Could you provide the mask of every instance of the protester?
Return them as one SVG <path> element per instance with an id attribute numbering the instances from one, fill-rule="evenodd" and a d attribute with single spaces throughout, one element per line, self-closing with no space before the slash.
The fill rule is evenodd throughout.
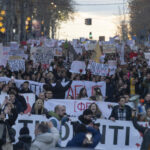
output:
<path id="1" fill-rule="evenodd" d="M 1 130 L 2 134 L 1 132 L 0 143 L 0 150 L 7 150 L 5 149 L 13 150 L 13 146 L 12 144 L 15 140 L 15 136 L 16 132 L 15 131 L 12 127 L 14 125 L 18 115 L 16 110 L 13 104 L 9 102 L 7 102 L 2 110 L 2 108 L 0 108 L 0 120 Z M 6 119 L 6 116 L 8 116 L 8 119 Z"/>
<path id="2" fill-rule="evenodd" d="M 94 125 L 92 121 L 92 111 L 88 109 L 86 109 L 83 113 L 83 115 L 79 116 L 79 118 L 80 124 L 79 122 L 75 122 L 73 125 L 75 134 L 71 140 L 67 143 L 67 147 L 81 147 L 92 148 L 96 147 L 96 146 L 101 140 L 101 135 L 99 129 L 94 127 Z M 88 139 L 88 138 L 88 133 L 90 137 L 90 139 Z"/>
<path id="3" fill-rule="evenodd" d="M 29 82 L 27 81 L 25 81 L 22 86 L 22 90 L 21 88 L 20 93 L 33 93 L 29 88 Z"/>
<path id="4" fill-rule="evenodd" d="M 79 93 L 78 98 L 79 99 L 88 99 L 87 91 L 86 88 L 82 88 Z"/>
<path id="5" fill-rule="evenodd" d="M 53 128 L 53 124 L 50 122 L 47 123 L 43 122 L 39 124 L 38 123 L 35 129 L 35 139 L 33 143 L 32 142 L 30 150 L 49 150 L 53 147 L 55 147 L 57 143 L 59 138 L 59 134 L 58 130 L 54 127 Z"/>
<path id="6" fill-rule="evenodd" d="M 32 106 L 31 114 L 43 115 L 47 115 L 48 112 L 46 108 L 44 108 L 44 101 L 42 99 L 38 99 L 35 103 L 33 107 Z"/>
<path id="7" fill-rule="evenodd" d="M 54 128 L 55 127 L 60 131 L 62 125 L 67 121 L 68 121 L 68 116 L 66 116 L 66 107 L 62 105 L 56 105 L 53 113 L 53 111 L 48 112 L 48 117 L 51 117 L 49 119 L 53 124 Z"/>
<path id="8" fill-rule="evenodd" d="M 20 150 L 21 149 L 26 150 L 30 150 L 30 148 L 32 141 L 32 137 L 28 134 L 30 133 L 28 127 L 24 126 L 24 127 L 20 129 L 22 130 L 20 130 L 18 139 L 19 141 L 15 144 L 14 145 L 13 149 L 14 148 L 13 150 Z"/>
<path id="9" fill-rule="evenodd" d="M 20 100 L 16 98 L 16 94 L 12 92 L 10 92 L 9 95 L 9 101 L 13 104 L 16 109 L 18 114 L 23 114 L 25 109 L 24 108 L 23 102 L 22 104 L 21 101 L 18 101 Z M 7 97 L 5 98 L 6 100 L 7 102 Z"/>
<path id="10" fill-rule="evenodd" d="M 109 119 L 113 121 L 118 120 L 131 120 L 132 114 L 132 110 L 130 106 L 126 105 L 125 104 L 125 98 L 124 97 L 120 97 L 118 104 L 119 105 L 114 106 L 112 110 L 111 114 L 109 118 L 111 118 Z"/>
<path id="11" fill-rule="evenodd" d="M 92 96 L 90 98 L 91 100 L 102 101 L 103 101 L 103 98 L 100 88 L 96 87 L 98 88 L 94 88 Z"/>
<path id="12" fill-rule="evenodd" d="M 99 108 L 97 104 L 95 103 L 93 103 L 89 105 L 88 109 L 90 109 L 91 110 L 93 114 L 92 113 L 93 116 L 91 117 L 95 120 L 98 119 L 102 117 L 102 113 Z"/>
<path id="13" fill-rule="evenodd" d="M 148 150 L 148 149 L 150 145 L 150 139 L 149 141 L 150 137 L 150 129 L 148 127 L 144 127 L 138 124 L 137 121 L 137 117 L 136 119 L 134 112 L 133 114 L 133 124 L 136 129 L 143 134 L 143 139 L 140 150 Z"/>

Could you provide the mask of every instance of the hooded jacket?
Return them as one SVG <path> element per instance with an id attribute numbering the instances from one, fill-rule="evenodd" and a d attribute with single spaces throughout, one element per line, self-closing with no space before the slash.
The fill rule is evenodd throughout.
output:
<path id="1" fill-rule="evenodd" d="M 24 135 L 20 135 L 18 139 L 20 140 L 14 145 L 14 150 L 18 150 L 20 145 L 23 145 L 21 146 L 25 149 L 23 150 L 30 150 L 31 143 L 32 141 L 32 137 L 31 136 L 27 134 L 22 134 Z"/>
<path id="2" fill-rule="evenodd" d="M 59 139 L 59 134 L 58 130 L 54 127 L 51 128 L 51 133 L 45 133 L 37 135 L 37 137 L 36 137 L 34 142 L 32 144 L 30 150 L 50 150 L 50 148 L 55 147 Z"/>

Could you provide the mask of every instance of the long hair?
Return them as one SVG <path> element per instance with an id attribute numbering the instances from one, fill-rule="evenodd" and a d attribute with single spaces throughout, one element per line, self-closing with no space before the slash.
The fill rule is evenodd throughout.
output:
<path id="1" fill-rule="evenodd" d="M 97 104 L 93 102 L 93 103 L 90 104 L 88 108 L 89 109 L 91 110 L 92 105 L 94 104 L 96 107 L 96 111 L 97 112 L 93 113 L 93 115 L 97 115 L 97 114 L 101 115 L 102 113 L 99 108 Z"/>
<path id="2" fill-rule="evenodd" d="M 88 97 L 87 93 L 86 88 L 82 88 L 80 91 L 79 95 L 78 96 L 79 99 L 84 97 Z M 83 95 L 83 91 L 85 90 L 86 91 L 85 95 Z"/>
<path id="3" fill-rule="evenodd" d="M 38 114 L 38 111 L 41 110 L 41 114 L 43 114 L 44 110 L 44 104 L 43 100 L 39 99 L 35 102 L 34 108 L 35 114 Z M 38 106 L 41 101 L 42 103 L 42 104 L 41 108 L 38 107 L 40 106 Z"/>

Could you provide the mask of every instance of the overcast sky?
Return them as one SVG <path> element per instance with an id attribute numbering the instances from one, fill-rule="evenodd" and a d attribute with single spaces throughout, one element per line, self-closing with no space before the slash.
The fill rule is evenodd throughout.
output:
<path id="1" fill-rule="evenodd" d="M 98 39 L 98 37 L 103 35 L 107 37 L 105 38 L 108 39 L 110 37 L 115 35 L 116 33 L 117 28 L 116 27 L 118 23 L 119 20 L 118 17 L 120 14 L 123 14 L 123 1 L 126 3 L 127 2 L 127 0 L 76 0 L 75 1 L 76 4 L 80 4 L 82 5 L 75 5 L 75 10 L 76 10 L 74 18 L 74 20 L 68 21 L 66 23 L 62 23 L 61 26 L 61 27 L 58 31 L 57 37 L 61 39 L 67 39 L 69 40 L 81 37 L 85 37 L 88 38 L 89 34 L 89 32 L 92 32 L 93 36 L 94 39 Z M 92 25 L 90 26 L 86 26 L 84 23 L 85 18 L 92 18 Z M 126 4 L 125 5 L 125 12 L 127 12 L 127 4 Z M 107 5 L 109 4 L 115 4 L 117 5 Z M 100 4 L 108 4 L 106 5 L 99 5 Z M 87 4 L 91 4 L 92 5 L 87 5 Z M 93 4 L 97 4 L 97 5 L 93 5 Z M 119 3 L 121 3 L 122 4 L 117 4 Z"/>

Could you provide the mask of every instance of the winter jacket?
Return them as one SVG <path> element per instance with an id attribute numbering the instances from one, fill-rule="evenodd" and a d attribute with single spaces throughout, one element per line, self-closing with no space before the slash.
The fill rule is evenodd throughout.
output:
<path id="1" fill-rule="evenodd" d="M 70 81 L 67 85 L 63 87 L 60 81 L 57 81 L 55 86 L 50 85 L 49 87 L 52 92 L 53 92 L 53 98 L 56 99 L 64 99 L 65 97 L 65 93 L 70 87 L 72 83 L 72 81 Z"/>
<path id="2" fill-rule="evenodd" d="M 9 115 L 8 114 L 8 119 L 4 120 L 6 121 L 0 120 L 0 124 L 4 127 L 2 137 L 2 139 L 0 139 L 0 148 L 1 150 L 1 146 L 6 143 L 6 129 L 7 127 L 9 137 L 11 142 L 14 142 L 15 140 L 15 136 L 16 132 L 15 131 L 12 127 L 15 123 L 16 120 L 18 116 L 18 114 L 15 108 L 11 110 L 11 113 L 13 114 Z"/>
<path id="3" fill-rule="evenodd" d="M 92 127 L 87 127 L 87 132 L 81 132 L 76 134 L 72 139 L 73 140 L 71 140 L 67 143 L 67 147 L 80 147 L 93 148 L 97 146 L 97 145 L 101 140 L 101 135 L 99 130 L 95 129 Z M 83 142 L 84 141 L 86 137 L 86 133 L 91 133 L 92 135 L 92 144 L 88 144 L 84 145 Z"/>
<path id="4" fill-rule="evenodd" d="M 27 108 L 27 104 L 25 99 L 24 96 L 20 95 L 16 95 L 16 99 L 18 99 L 20 103 L 21 103 L 23 108 L 22 107 L 23 113 Z"/>
<path id="5" fill-rule="evenodd" d="M 115 106 L 114 106 L 110 116 L 109 118 L 114 117 L 117 121 L 118 119 L 118 115 L 119 105 Z M 126 105 L 124 106 L 125 108 L 123 109 L 126 109 L 126 120 L 131 120 L 132 114 L 132 110 L 130 106 Z"/>
<path id="6" fill-rule="evenodd" d="M 31 136 L 27 134 L 22 134 L 24 135 L 20 135 L 18 139 L 20 140 L 14 145 L 14 150 L 19 150 L 19 147 L 21 144 L 24 149 L 25 150 L 30 150 L 31 143 L 32 141 L 32 137 Z"/>
<path id="7" fill-rule="evenodd" d="M 13 104 L 16 108 L 18 114 L 22 112 L 24 112 L 24 107 L 21 102 L 17 99 L 15 99 L 15 102 Z"/>
<path id="8" fill-rule="evenodd" d="M 58 130 L 54 127 L 51 128 L 51 133 L 45 133 L 37 135 L 34 142 L 32 144 L 30 150 L 49 150 L 53 147 L 55 147 L 59 139 L 59 134 Z"/>
<path id="9" fill-rule="evenodd" d="M 133 119 L 133 124 L 136 129 L 140 132 L 143 133 L 143 139 L 142 143 L 141 148 L 140 150 L 148 150 L 148 149 L 150 145 L 150 129 L 146 127 L 141 126 L 137 123 L 137 119 L 135 116 Z"/>

